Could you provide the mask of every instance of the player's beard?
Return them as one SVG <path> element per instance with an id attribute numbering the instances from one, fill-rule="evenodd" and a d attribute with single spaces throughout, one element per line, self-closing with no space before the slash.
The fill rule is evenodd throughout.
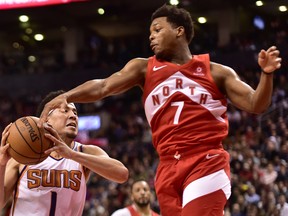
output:
<path id="1" fill-rule="evenodd" d="M 151 200 L 147 199 L 143 198 L 145 199 L 135 200 L 133 201 L 141 208 L 145 207 L 149 205 L 150 201 Z"/>

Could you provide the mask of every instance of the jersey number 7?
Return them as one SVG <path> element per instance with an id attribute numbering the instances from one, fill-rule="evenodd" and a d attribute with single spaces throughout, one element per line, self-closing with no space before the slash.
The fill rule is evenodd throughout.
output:
<path id="1" fill-rule="evenodd" d="M 174 118 L 173 124 L 178 124 L 179 122 L 180 115 L 184 106 L 184 101 L 179 101 L 177 102 L 173 102 L 172 101 L 171 106 L 177 106 L 177 108 Z"/>

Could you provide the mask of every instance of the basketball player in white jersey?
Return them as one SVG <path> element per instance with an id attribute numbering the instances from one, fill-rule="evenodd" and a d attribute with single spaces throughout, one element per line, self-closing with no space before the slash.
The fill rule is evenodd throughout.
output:
<path id="1" fill-rule="evenodd" d="M 51 155 L 41 163 L 34 165 L 26 165 L 20 164 L 10 157 L 7 150 L 10 145 L 5 145 L 11 124 L 6 127 L 2 134 L 0 153 L 0 208 L 2 209 L 8 200 L 13 196 L 12 206 L 10 210 L 10 215 L 34 215 L 81 216 L 83 211 L 86 195 L 86 183 L 89 177 L 91 171 L 96 173 L 109 180 L 121 183 L 125 182 L 128 178 L 128 169 L 119 161 L 109 157 L 107 153 L 97 146 L 89 145 L 82 145 L 74 140 L 78 132 L 78 117 L 76 108 L 73 102 L 50 111 L 45 128 L 50 134 L 45 135 L 55 143 L 55 146 L 45 152 Z M 64 91 L 58 91 L 49 93 L 39 106 L 39 112 L 40 114 L 45 104 Z"/>

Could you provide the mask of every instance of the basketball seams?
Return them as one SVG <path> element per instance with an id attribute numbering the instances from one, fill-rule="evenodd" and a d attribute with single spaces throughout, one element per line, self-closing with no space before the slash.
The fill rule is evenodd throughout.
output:
<path id="1" fill-rule="evenodd" d="M 17 130 L 25 142 L 33 152 L 38 154 L 42 154 L 42 152 L 38 152 L 33 149 L 30 145 L 29 143 L 25 138 L 20 130 L 18 124 L 17 126 L 17 121 L 14 122 L 14 123 Z"/>
<path id="2" fill-rule="evenodd" d="M 33 157 L 25 155 L 22 154 L 17 151 L 12 147 L 10 146 L 11 149 L 17 154 L 23 157 L 31 159 L 39 159 L 38 157 Z M 44 157 L 41 157 L 39 158 L 42 159 L 40 158 L 44 158 Z M 45 157 L 45 159 L 46 157 L 45 155 Z"/>
<path id="3" fill-rule="evenodd" d="M 8 149 L 9 154 L 17 161 L 22 164 L 30 165 L 39 163 L 45 160 L 49 155 L 45 154 L 45 150 L 51 147 L 51 141 L 44 136 L 44 131 L 37 127 L 37 122 L 38 118 L 33 116 L 26 116 L 16 120 L 12 125 L 10 129 L 10 134 L 7 140 L 10 145 Z"/>
<path id="4" fill-rule="evenodd" d="M 17 124 L 17 120 L 14 122 L 15 126 L 15 127 L 22 138 L 25 142 L 28 147 L 32 150 L 32 152 L 39 154 L 39 153 L 34 150 L 27 141 L 20 130 Z M 35 159 L 39 160 L 37 162 L 38 164 L 40 160 L 37 156 L 37 158 L 32 158 L 25 155 L 21 154 L 17 151 L 11 146 L 10 147 L 14 152 L 22 157 L 28 158 L 31 159 Z M 26 162 L 28 164 L 33 162 Z"/>
<path id="5" fill-rule="evenodd" d="M 40 129 L 37 125 L 36 121 L 31 117 L 29 117 L 34 123 L 38 131 L 38 132 L 40 139 L 40 146 L 41 144 L 40 148 L 41 150 L 39 156 L 39 161 L 41 157 L 42 157 L 43 153 L 43 144 L 42 135 Z"/>

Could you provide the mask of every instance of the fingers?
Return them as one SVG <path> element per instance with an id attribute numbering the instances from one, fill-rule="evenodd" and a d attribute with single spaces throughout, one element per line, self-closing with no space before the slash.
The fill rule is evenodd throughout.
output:
<path id="1" fill-rule="evenodd" d="M 7 142 L 3 147 L 4 152 L 8 151 L 7 150 L 10 146 L 9 142 L 8 144 Z"/>
<path id="2" fill-rule="evenodd" d="M 39 128 L 43 128 L 45 126 L 43 126 L 46 121 L 47 123 L 47 119 L 50 114 L 55 110 L 55 108 L 52 104 L 51 106 L 50 103 L 47 103 L 44 107 L 40 116 L 37 125 Z"/>
<path id="3" fill-rule="evenodd" d="M 52 141 L 54 144 L 54 146 L 50 148 L 45 151 L 45 154 L 50 154 L 52 152 L 57 150 L 57 145 L 61 142 L 51 134 L 47 133 L 43 134 L 45 135 L 45 137 Z"/>
<path id="4" fill-rule="evenodd" d="M 13 123 L 11 123 L 7 125 L 3 131 L 2 134 L 3 135 L 8 132 L 12 124 Z"/>
<path id="5" fill-rule="evenodd" d="M 282 59 L 283 58 L 279 57 L 280 53 L 279 49 L 278 51 L 277 48 L 274 46 L 270 47 L 267 51 L 267 53 L 271 59 L 273 59 L 275 67 L 275 69 L 279 69 L 281 66 Z"/>
<path id="6" fill-rule="evenodd" d="M 47 124 L 48 123 L 44 123 L 44 127 L 46 131 L 46 133 L 44 134 L 46 138 L 47 138 L 53 142 L 54 144 L 58 143 L 57 144 L 62 141 L 59 135 L 55 129 Z"/>
<path id="7" fill-rule="evenodd" d="M 258 58 L 258 63 L 262 69 L 263 70 L 267 72 L 272 72 L 275 70 L 280 68 L 282 59 L 280 56 L 279 58 L 280 52 L 275 45 L 270 47 L 266 51 L 262 49 L 259 53 Z"/>
<path id="8" fill-rule="evenodd" d="M 272 47 L 268 48 L 267 52 L 271 52 L 277 50 L 277 47 L 275 46 L 270 46 Z"/>
<path id="9" fill-rule="evenodd" d="M 266 56 L 266 51 L 262 49 L 259 53 L 259 58 L 260 58 L 264 59 Z"/>
<path id="10" fill-rule="evenodd" d="M 50 147 L 52 148 L 47 149 L 44 153 L 48 155 L 49 155 L 54 151 L 57 149 L 54 147 Z"/>
<path id="11" fill-rule="evenodd" d="M 282 59 L 280 58 L 278 58 L 277 62 L 278 62 L 276 66 L 276 69 L 279 69 L 281 67 L 281 63 Z"/>
<path id="12" fill-rule="evenodd" d="M 266 52 L 263 48 L 259 53 L 259 57 L 261 58 L 265 58 L 267 55 L 272 56 L 278 56 L 280 55 L 280 51 L 278 50 L 276 46 L 274 46 L 270 47 Z"/>
<path id="13" fill-rule="evenodd" d="M 49 108 L 44 107 L 44 108 L 41 114 L 38 123 L 37 121 L 37 125 L 39 128 L 43 128 L 43 124 L 47 121 L 48 114 L 49 112 Z"/>
<path id="14" fill-rule="evenodd" d="M 61 104 L 64 104 L 65 106 L 69 103 L 67 103 L 67 98 L 65 94 L 60 94 L 45 105 L 43 109 L 38 122 L 37 125 L 39 128 L 43 128 L 44 127 L 43 125 L 47 120 L 48 116 L 51 114 L 51 110 L 53 113 L 53 110 L 61 106 Z"/>
<path id="15" fill-rule="evenodd" d="M 280 55 L 280 51 L 278 50 L 276 46 L 272 46 L 267 50 L 267 54 L 269 54 L 271 56 L 279 56 Z"/>
<path id="16" fill-rule="evenodd" d="M 277 50 L 273 51 L 272 51 L 267 54 L 271 57 L 276 57 L 277 58 L 280 54 L 281 53 Z"/>
<path id="17" fill-rule="evenodd" d="M 9 125 L 7 125 L 2 133 L 1 146 L 5 146 L 6 144 L 7 139 L 9 135 L 9 130 L 12 124 L 11 122 Z"/>
<path id="18" fill-rule="evenodd" d="M 63 157 L 68 158 L 70 154 L 69 153 L 70 148 L 65 144 L 61 138 L 53 136 L 53 134 L 45 133 L 45 137 L 51 140 L 54 144 L 54 146 L 50 148 L 45 151 L 45 154 L 50 154 L 55 151 Z"/>
<path id="19" fill-rule="evenodd" d="M 45 130 L 49 132 L 49 133 L 55 135 L 59 133 L 55 132 L 57 131 L 52 127 L 53 126 L 48 123 L 46 121 L 43 125 Z"/>

